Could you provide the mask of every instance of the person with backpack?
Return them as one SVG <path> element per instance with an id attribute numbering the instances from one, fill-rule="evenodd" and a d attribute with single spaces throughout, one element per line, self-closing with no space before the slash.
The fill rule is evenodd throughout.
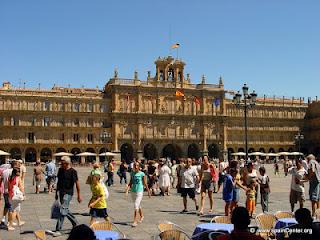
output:
<path id="1" fill-rule="evenodd" d="M 53 191 L 53 186 L 55 182 L 56 176 L 56 168 L 55 161 L 53 159 L 48 163 L 46 165 L 45 172 L 46 180 L 48 188 L 48 193 L 52 193 Z"/>
<path id="2" fill-rule="evenodd" d="M 260 186 L 261 204 L 263 213 L 264 212 L 268 212 L 268 205 L 270 190 L 270 181 L 269 177 L 266 173 L 266 169 L 263 166 L 259 168 L 259 170 L 260 176 L 259 176 L 257 181 Z"/>

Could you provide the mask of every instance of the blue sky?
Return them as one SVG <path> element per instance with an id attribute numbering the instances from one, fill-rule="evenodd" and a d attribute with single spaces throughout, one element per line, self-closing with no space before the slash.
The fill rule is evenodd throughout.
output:
<path id="1" fill-rule="evenodd" d="M 240 89 L 245 82 L 260 94 L 309 97 L 319 95 L 320 83 L 320 0 L 203 0 L 196 1 L 186 0 L 163 0 L 159 1 L 145 0 L 90 0 L 30 0 L 26 1 L 10 0 L 0 0 L 0 81 L 8 80 L 16 86 L 26 81 L 26 87 L 38 87 L 39 82 L 42 88 L 51 88 L 54 84 L 77 87 L 85 86 L 102 88 L 105 83 L 113 74 L 114 68 L 118 67 L 119 77 L 132 78 L 136 69 L 141 79 L 145 78 L 149 69 L 154 76 L 155 70 L 153 62 L 159 56 L 169 55 L 169 46 L 176 42 L 180 42 L 179 56 L 187 63 L 186 72 L 190 72 L 192 81 L 196 83 L 200 82 L 201 75 L 205 74 L 209 83 L 216 83 L 220 75 L 224 77 L 226 89 Z"/>

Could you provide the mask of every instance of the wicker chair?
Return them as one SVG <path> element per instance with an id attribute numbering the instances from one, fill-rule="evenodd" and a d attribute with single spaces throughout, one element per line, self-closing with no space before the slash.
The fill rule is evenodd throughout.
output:
<path id="1" fill-rule="evenodd" d="M 35 236 L 37 240 L 46 240 L 47 238 L 46 239 L 46 234 L 45 230 L 38 230 L 34 232 Z"/>
<path id="2" fill-rule="evenodd" d="M 317 220 L 320 220 L 320 208 L 318 209 L 316 209 L 315 212 L 315 216 Z"/>
<path id="3" fill-rule="evenodd" d="M 172 223 L 160 223 L 158 226 L 159 231 L 162 232 L 169 230 L 173 230 L 174 228 L 174 224 Z"/>
<path id="4" fill-rule="evenodd" d="M 213 222 L 218 223 L 232 224 L 231 223 L 231 217 L 229 216 L 216 216 L 212 218 L 210 222 L 213 223 Z"/>
<path id="5" fill-rule="evenodd" d="M 109 221 L 105 221 L 103 222 L 96 222 L 91 225 L 90 228 L 95 231 L 96 230 L 115 230 L 121 234 L 123 239 L 124 238 L 126 237 L 124 233 L 114 224 Z"/>
<path id="6" fill-rule="evenodd" d="M 182 231 L 178 230 L 174 229 L 176 230 L 167 230 L 163 232 L 160 233 L 159 236 L 161 240 L 185 240 L 190 239 L 187 234 Z"/>
<path id="7" fill-rule="evenodd" d="M 258 225 L 260 229 L 264 229 L 264 231 L 259 233 L 259 235 L 265 239 L 271 238 L 275 238 L 274 234 L 271 232 L 271 229 L 273 229 L 277 219 L 276 218 L 275 216 L 271 214 L 267 214 L 261 213 L 262 214 L 258 214 L 255 219 L 257 224 Z M 270 230 L 269 232 L 265 231 L 267 230 Z"/>
<path id="8" fill-rule="evenodd" d="M 294 218 L 294 214 L 290 212 L 280 211 L 278 211 L 273 215 L 277 218 L 275 219 L 288 218 Z"/>

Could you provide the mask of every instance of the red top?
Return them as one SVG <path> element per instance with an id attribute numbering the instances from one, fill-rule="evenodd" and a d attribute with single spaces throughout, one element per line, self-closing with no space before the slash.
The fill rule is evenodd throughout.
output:
<path id="1" fill-rule="evenodd" d="M 13 189 L 16 184 L 19 188 L 20 189 L 22 189 L 21 181 L 19 181 L 19 179 L 17 176 L 15 177 L 11 180 L 12 179 L 9 179 L 8 184 L 8 193 L 10 198 L 12 198 L 14 193 L 13 194 Z M 17 183 L 18 181 L 18 185 Z"/>

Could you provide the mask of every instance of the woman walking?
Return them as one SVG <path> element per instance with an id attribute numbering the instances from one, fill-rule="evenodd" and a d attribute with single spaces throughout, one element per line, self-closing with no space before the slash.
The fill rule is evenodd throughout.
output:
<path id="1" fill-rule="evenodd" d="M 21 203 L 22 199 L 18 200 L 19 199 L 15 199 L 19 193 L 21 198 L 24 191 L 22 183 L 20 177 L 20 169 L 18 168 L 14 168 L 8 182 L 8 187 L 9 201 L 11 205 L 11 210 L 10 208 L 9 216 L 8 231 L 16 230 L 13 226 L 13 222 L 15 218 L 16 220 L 17 218 L 18 226 L 21 226 L 25 224 L 25 222 L 21 221 L 20 213 L 21 207 Z"/>
<path id="2" fill-rule="evenodd" d="M 127 187 L 126 192 L 126 196 L 128 196 L 128 193 L 130 189 L 132 193 L 132 198 L 134 202 L 134 221 L 132 225 L 132 227 L 136 227 L 139 221 L 140 224 L 144 219 L 144 215 L 142 210 L 141 203 L 143 196 L 144 188 L 146 188 L 149 197 L 151 197 L 149 189 L 147 184 L 147 180 L 145 175 L 140 169 L 139 163 L 135 162 L 133 166 L 133 172 L 132 170 L 130 181 Z M 138 215 L 140 215 L 140 220 L 138 220 Z"/>
<path id="3" fill-rule="evenodd" d="M 35 182 L 36 187 L 36 189 L 35 193 L 37 194 L 41 193 L 40 192 L 41 183 L 43 179 L 44 171 L 41 166 L 41 162 L 39 161 L 37 161 L 34 168 L 33 184 L 33 186 Z"/>
<path id="4" fill-rule="evenodd" d="M 213 209 L 213 198 L 212 194 L 214 189 L 213 183 L 215 180 L 215 178 L 218 173 L 215 168 L 214 164 L 209 163 L 208 157 L 204 155 L 203 160 L 199 176 L 200 176 L 201 196 L 201 205 L 199 215 L 203 215 L 205 200 L 206 192 L 208 192 L 208 195 L 210 203 L 210 208 L 209 213 L 212 213 Z"/>
<path id="5" fill-rule="evenodd" d="M 160 159 L 159 164 L 160 167 L 159 172 L 159 179 L 160 195 L 164 196 L 165 194 L 165 193 L 169 196 L 170 181 L 170 177 L 171 171 L 170 169 L 164 161 L 163 159 Z"/>

